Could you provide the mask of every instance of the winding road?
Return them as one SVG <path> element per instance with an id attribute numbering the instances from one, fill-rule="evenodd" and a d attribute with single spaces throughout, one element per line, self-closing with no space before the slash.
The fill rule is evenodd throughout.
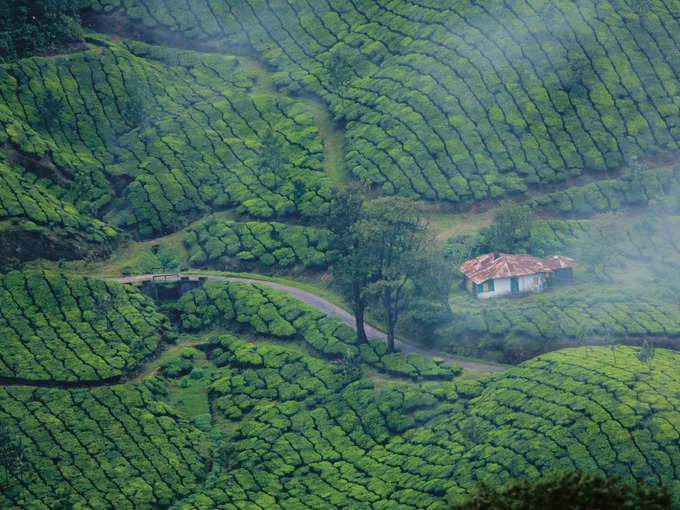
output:
<path id="1" fill-rule="evenodd" d="M 191 274 L 180 274 L 181 277 L 187 277 L 191 280 L 202 278 L 209 280 L 243 282 L 251 284 L 255 283 L 286 292 L 297 299 L 329 316 L 338 318 L 356 330 L 354 316 L 338 306 L 314 294 L 295 287 L 264 280 L 236 277 L 213 275 Z M 424 349 L 395 338 L 395 345 L 404 353 L 414 353 L 433 358 L 440 358 L 449 363 L 456 364 L 468 369 L 491 372 L 505 372 L 507 368 L 497 365 L 481 363 L 454 358 Z M 110 278 L 103 279 L 124 284 L 139 283 L 156 279 L 161 279 L 164 275 L 145 274 L 141 275 Z M 386 341 L 387 337 L 386 333 L 365 323 L 366 334 L 370 338 L 376 338 Z M 168 281 L 177 281 L 176 278 L 169 278 Z"/>

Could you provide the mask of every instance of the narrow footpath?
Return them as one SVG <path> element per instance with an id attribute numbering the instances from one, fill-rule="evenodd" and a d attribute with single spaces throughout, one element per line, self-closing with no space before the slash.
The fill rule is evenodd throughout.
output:
<path id="1" fill-rule="evenodd" d="M 286 292 L 297 299 L 329 316 L 339 318 L 355 330 L 355 320 L 353 315 L 336 305 L 314 294 L 295 287 L 269 281 L 245 278 L 213 275 L 189 274 L 181 274 L 182 277 L 187 277 L 191 280 L 196 280 L 200 277 L 210 280 L 241 282 L 252 284 L 258 284 Z M 497 365 L 468 361 L 443 355 L 407 343 L 395 338 L 395 345 L 405 354 L 414 353 L 433 358 L 442 358 L 446 363 L 456 364 L 468 369 L 491 372 L 505 372 L 507 368 Z M 162 275 L 147 274 L 143 275 L 109 278 L 104 279 L 124 284 L 139 283 L 157 278 Z M 365 324 L 366 333 L 369 338 L 375 338 L 387 341 L 386 333 L 372 326 Z"/>

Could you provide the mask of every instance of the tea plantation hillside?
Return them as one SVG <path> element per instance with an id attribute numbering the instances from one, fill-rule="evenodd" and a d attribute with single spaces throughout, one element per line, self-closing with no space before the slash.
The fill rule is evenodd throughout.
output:
<path id="1" fill-rule="evenodd" d="M 0 161 L 0 228 L 3 238 L 0 248 L 0 256 L 6 263 L 13 259 L 18 260 L 29 260 L 35 257 L 37 246 L 39 252 L 51 258 L 72 259 L 94 254 L 106 255 L 116 244 L 119 234 L 114 228 L 80 213 L 73 205 L 58 198 L 50 191 L 50 181 L 38 179 L 36 174 L 27 171 L 21 167 L 12 167 Z"/>
<path id="2" fill-rule="evenodd" d="M 0 493 L 0 508 L 48 510 L 61 507 L 135 509 L 167 508 L 176 499 L 196 489 L 204 473 L 206 459 L 204 453 L 205 437 L 201 432 L 185 423 L 170 406 L 154 397 L 146 386 L 130 384 L 97 388 L 89 390 L 66 390 L 15 386 L 0 388 L 0 420 L 17 432 L 24 450 L 25 460 L 21 470 L 12 474 Z"/>
<path id="3" fill-rule="evenodd" d="M 333 358 L 341 357 L 355 363 L 364 363 L 379 371 L 398 377 L 408 377 L 416 379 L 432 379 L 449 378 L 460 373 L 460 367 L 453 365 L 443 365 L 441 359 L 434 359 L 416 354 L 402 355 L 398 353 L 388 353 L 385 343 L 380 340 L 372 340 L 367 343 L 358 344 L 355 332 L 340 319 L 329 317 L 291 297 L 287 293 L 260 285 L 253 285 L 237 282 L 215 281 L 206 283 L 204 287 L 183 295 L 177 303 L 176 310 L 181 321 L 180 328 L 185 331 L 194 331 L 237 323 L 246 324 L 260 333 L 282 340 L 303 341 L 307 349 L 322 356 Z"/>
<path id="4" fill-rule="evenodd" d="M 535 487 L 519 480 L 589 480 L 599 485 L 599 475 L 641 484 L 621 489 L 668 497 L 680 508 L 680 37 L 680 0 L 0 0 L 0 510 L 446 510 L 518 487 L 535 492 Z M 551 280 L 542 293 L 478 300 L 466 290 L 460 263 L 487 252 L 575 258 L 574 282 Z"/>
<path id="5" fill-rule="evenodd" d="M 187 231 L 184 242 L 189 254 L 189 261 L 192 266 L 217 265 L 223 261 L 228 264 L 234 258 L 245 263 L 254 262 L 264 267 L 277 266 L 282 268 L 300 264 L 305 267 L 325 267 L 329 262 L 326 253 L 329 231 L 310 227 L 296 226 L 275 222 L 240 222 L 212 218 L 199 226 L 191 228 Z"/>
<path id="6" fill-rule="evenodd" d="M 288 2 L 210 0 L 194 3 L 190 9 L 164 0 L 86 0 L 81 3 L 96 12 L 112 14 L 95 25 L 115 32 L 128 30 L 163 40 L 181 40 L 214 48 L 249 48 L 277 70 L 276 83 L 285 90 L 315 92 L 327 101 L 336 118 L 346 124 L 348 164 L 356 176 L 371 181 L 386 192 L 454 202 L 487 199 L 525 191 L 530 187 L 558 183 L 583 174 L 600 177 L 636 156 L 676 151 L 680 134 L 678 121 L 680 60 L 678 2 L 506 0 L 492 5 L 471 1 L 443 4 L 429 0 Z"/>
<path id="7" fill-rule="evenodd" d="M 172 231 L 213 208 L 240 207 L 243 212 L 263 218 L 293 214 L 317 214 L 329 196 L 329 181 L 322 171 L 322 147 L 307 104 L 273 93 L 260 80 L 262 73 L 252 64 L 233 57 L 183 52 L 131 42 L 123 44 L 96 39 L 90 49 L 53 59 L 35 57 L 0 66 L 0 144 L 8 143 L 29 158 L 50 160 L 56 168 L 51 177 L 50 192 L 74 204 L 81 212 L 102 218 L 114 225 L 143 236 Z"/>
<path id="8" fill-rule="evenodd" d="M 99 312 L 126 339 L 134 338 L 119 319 L 123 318 L 138 330 L 159 317 L 153 306 L 121 285 L 45 272 L 31 271 L 5 274 L 5 330 L 35 325 L 25 345 L 36 351 L 3 351 L 3 360 L 24 360 L 6 377 L 0 395 L 0 422 L 20 443 L 25 457 L 21 469 L 7 472 L 0 501 L 0 508 L 52 508 L 64 504 L 79 508 L 179 509 L 240 508 L 443 508 L 462 501 L 478 480 L 500 485 L 513 478 L 566 470 L 596 471 L 671 487 L 677 497 L 680 394 L 675 370 L 680 354 L 658 348 L 653 354 L 632 347 L 587 347 L 553 352 L 488 379 L 461 380 L 459 368 L 417 355 L 386 354 L 382 341 L 358 346 L 347 325 L 324 316 L 286 295 L 265 287 L 231 282 L 209 282 L 164 308 L 179 321 L 178 343 L 155 360 L 147 358 L 139 379 L 121 385 L 84 378 L 99 353 L 114 361 L 117 356 L 108 353 L 117 340 L 102 344 L 78 322 L 106 296 L 117 296 Z M 72 341 L 60 368 L 40 355 L 54 345 L 49 330 Z M 43 295 L 44 311 L 25 303 L 31 319 L 20 317 L 11 304 L 24 302 Z M 63 372 L 43 381 L 24 380 L 21 370 L 54 372 Z M 68 381 L 89 381 L 90 387 L 82 390 L 62 387 Z M 76 348 L 75 334 L 90 342 L 91 351 Z M 135 307 L 147 314 L 146 324 L 134 316 Z M 132 348 L 128 365 L 141 362 Z M 106 321 L 90 321 L 94 328 Z"/>
<path id="9" fill-rule="evenodd" d="M 129 288 L 119 284 L 49 272 L 35 271 L 14 271 L 0 276 L 0 337 L 2 341 L 0 352 L 0 378 L 6 381 L 45 382 L 53 383 L 95 381 L 113 379 L 136 369 L 162 345 L 164 331 L 170 336 L 166 317 L 158 312 L 153 302 Z"/>

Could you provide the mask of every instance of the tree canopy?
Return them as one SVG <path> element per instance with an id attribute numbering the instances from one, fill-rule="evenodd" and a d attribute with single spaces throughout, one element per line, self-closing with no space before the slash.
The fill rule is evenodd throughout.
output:
<path id="1" fill-rule="evenodd" d="M 0 0 L 0 60 L 9 61 L 18 58 L 22 58 L 45 52 L 53 51 L 66 44 L 82 40 L 82 35 L 76 3 L 72 0 Z"/>
<path id="2" fill-rule="evenodd" d="M 623 483 L 619 477 L 606 477 L 600 474 L 589 474 L 581 472 L 566 472 L 534 480 L 526 478 L 514 481 L 502 488 L 495 488 L 485 484 L 479 486 L 476 493 L 464 504 L 453 507 L 452 510 L 595 510 L 619 510 L 623 508 L 654 510 L 672 509 L 671 500 L 667 489 L 639 483 Z"/>

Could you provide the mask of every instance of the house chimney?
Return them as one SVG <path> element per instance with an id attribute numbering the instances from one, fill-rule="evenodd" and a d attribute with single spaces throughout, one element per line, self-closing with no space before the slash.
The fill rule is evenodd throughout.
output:
<path id="1" fill-rule="evenodd" d="M 497 259 L 499 255 L 496 251 L 492 252 L 493 258 L 493 260 L 496 260 Z"/>

